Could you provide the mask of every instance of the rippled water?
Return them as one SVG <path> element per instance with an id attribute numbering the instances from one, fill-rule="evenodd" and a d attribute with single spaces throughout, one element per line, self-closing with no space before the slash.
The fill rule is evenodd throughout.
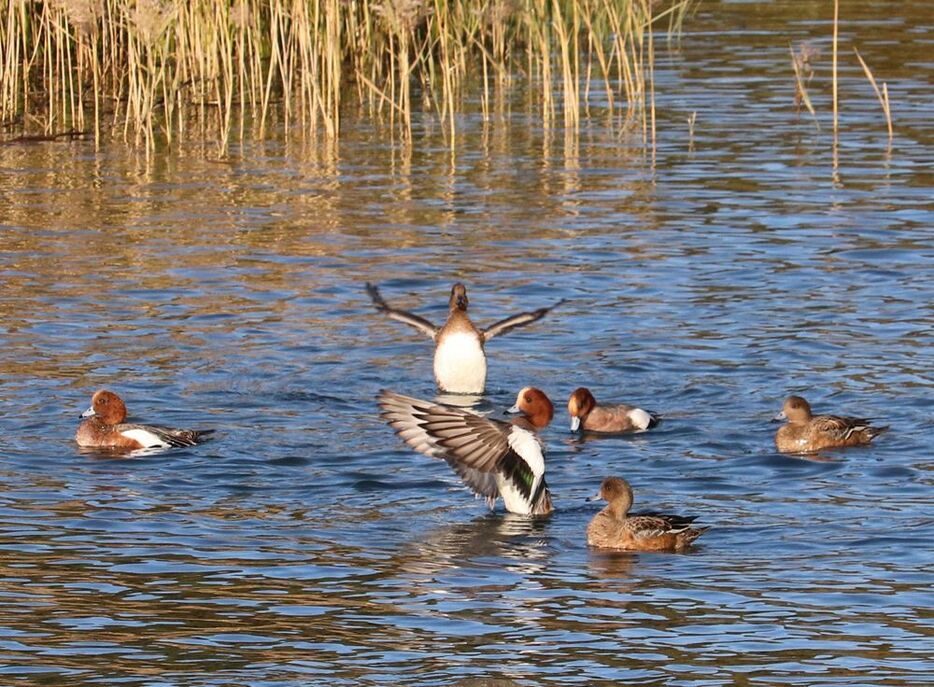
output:
<path id="1" fill-rule="evenodd" d="M 284 142 L 245 146 L 223 161 L 189 148 L 148 161 L 116 144 L 95 152 L 91 143 L 0 147 L 0 471 L 0 683 L 13 685 L 598 684 L 931 684 L 934 680 L 931 469 L 934 261 L 929 13 L 925 3 L 844 3 L 841 131 L 835 176 L 826 81 L 812 85 L 823 128 L 794 115 L 788 42 L 812 38 L 821 49 L 817 81 L 829 70 L 829 3 L 703 3 L 678 49 L 659 55 L 659 147 L 654 161 L 616 131 L 592 122 L 575 145 L 519 104 L 488 122 L 465 116 L 454 156 L 431 126 L 421 130 L 410 157 L 366 124 L 350 127 L 338 152 Z M 411 452 L 376 418 L 375 394 L 382 387 L 431 398 L 431 343 L 413 330 L 375 315 L 361 286 L 377 281 L 389 302 L 441 322 L 449 283 L 460 278 L 470 287 L 472 314 L 480 324 L 567 298 L 545 321 L 491 341 L 487 407 L 503 409 L 525 383 L 541 386 L 555 398 L 560 414 L 544 435 L 557 513 L 542 522 L 486 511 L 442 464 Z M 638 505 L 697 515 L 713 528 L 686 555 L 606 554 L 587 550 L 583 530 L 597 507 L 584 501 L 607 473 L 631 480 Z M 77 451 L 72 434 L 93 390 L 106 386 L 123 393 L 136 419 L 218 429 L 217 440 L 194 449 L 117 460 Z M 775 454 L 769 419 L 790 392 L 805 394 L 819 410 L 870 416 L 893 427 L 875 445 L 806 459 Z M 581 383 L 601 398 L 637 402 L 666 415 L 660 429 L 640 436 L 581 441 L 568 433 L 563 401 Z M 891 91 L 897 136 L 889 148 L 877 103 L 849 49 L 854 43 Z M 693 142 L 685 119 L 697 111 Z"/>

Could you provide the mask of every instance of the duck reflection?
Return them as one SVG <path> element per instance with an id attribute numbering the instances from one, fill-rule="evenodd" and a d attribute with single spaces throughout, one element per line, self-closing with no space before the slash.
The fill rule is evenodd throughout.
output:
<path id="1" fill-rule="evenodd" d="M 496 677 L 492 678 L 484 677 L 471 677 L 464 678 L 453 683 L 454 687 L 519 687 L 520 683 L 508 678 Z"/>
<path id="2" fill-rule="evenodd" d="M 799 461 L 821 463 L 830 463 L 843 461 L 841 457 L 819 452 L 811 453 L 785 453 L 779 454 L 782 458 L 793 461 Z"/>
<path id="3" fill-rule="evenodd" d="M 443 392 L 436 395 L 435 400 L 438 403 L 471 410 L 480 414 L 488 414 L 495 410 L 495 406 L 481 394 L 459 393 L 445 393 Z"/>
<path id="4" fill-rule="evenodd" d="M 640 554 L 634 552 L 602 550 L 591 549 L 588 559 L 588 568 L 592 576 L 602 579 L 630 580 Z"/>
<path id="5" fill-rule="evenodd" d="M 626 434 L 582 431 L 584 432 L 577 432 L 563 439 L 563 443 L 568 446 L 571 450 L 579 449 L 587 443 L 594 441 L 617 442 L 629 445 L 643 446 L 648 444 L 652 439 L 643 433 L 632 433 Z M 652 434 L 660 433 L 657 431 Z"/>
<path id="6" fill-rule="evenodd" d="M 550 553 L 546 533 L 549 522 L 547 518 L 537 518 L 507 513 L 486 513 L 467 523 L 460 522 L 445 525 L 405 545 L 400 552 L 401 568 L 410 573 L 431 574 L 453 567 L 475 566 L 478 559 L 491 558 L 508 559 L 507 566 L 511 571 L 527 575 L 533 575 L 544 570 Z"/>

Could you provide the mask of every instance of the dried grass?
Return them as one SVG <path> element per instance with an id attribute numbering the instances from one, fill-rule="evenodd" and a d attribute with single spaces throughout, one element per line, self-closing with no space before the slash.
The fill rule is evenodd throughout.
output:
<path id="1" fill-rule="evenodd" d="M 815 125 L 819 132 L 820 128 L 819 122 L 808 92 L 808 86 L 814 75 L 813 61 L 820 54 L 810 43 L 801 43 L 797 54 L 794 50 L 793 46 L 789 45 L 795 79 L 795 102 L 796 110 L 799 114 L 802 103 L 814 118 Z"/>
<path id="2" fill-rule="evenodd" d="M 889 140 L 891 141 L 894 135 L 889 98 L 888 95 L 887 84 L 883 81 L 881 91 L 871 70 L 861 56 L 858 50 L 854 47 L 854 51 L 863 69 L 865 74 L 873 89 L 879 101 L 886 120 Z"/>
<path id="3" fill-rule="evenodd" d="M 641 127 L 646 141 L 654 140 L 654 29 L 659 26 L 677 33 L 693 0 L 455 0 L 81 0 L 6 0 L 0 6 L 0 125 L 23 132 L 91 128 L 97 140 L 113 132 L 149 150 L 180 137 L 213 138 L 225 150 L 231 137 L 266 136 L 272 123 L 308 137 L 338 138 L 342 112 L 358 110 L 389 125 L 409 142 L 417 114 L 436 115 L 454 146 L 456 115 L 479 93 L 480 108 L 487 118 L 508 96 L 517 79 L 526 83 L 531 105 L 539 110 L 544 125 L 577 132 L 582 118 L 599 111 L 625 127 Z"/>

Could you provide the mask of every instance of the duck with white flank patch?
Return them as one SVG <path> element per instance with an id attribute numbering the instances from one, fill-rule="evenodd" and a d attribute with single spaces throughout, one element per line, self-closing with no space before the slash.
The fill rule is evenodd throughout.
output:
<path id="1" fill-rule="evenodd" d="M 609 477 L 603 480 L 599 492 L 589 500 L 606 500 L 609 504 L 593 518 L 587 529 L 587 544 L 596 548 L 637 551 L 682 551 L 710 527 L 695 528 L 691 526 L 695 518 L 653 512 L 629 514 L 633 501 L 632 488 L 626 480 L 618 477 Z"/>
<path id="2" fill-rule="evenodd" d="M 215 430 L 196 430 L 174 429 L 153 425 L 126 423 L 127 411 L 125 403 L 117 394 L 106 390 L 99 390 L 92 396 L 92 405 L 82 415 L 84 419 L 79 426 L 75 438 L 79 446 L 86 448 L 105 448 L 133 450 L 151 448 L 165 448 L 193 446 L 205 440 Z"/>
<path id="3" fill-rule="evenodd" d="M 571 432 L 581 429 L 585 431 L 610 433 L 643 431 L 657 426 L 661 418 L 656 414 L 636 407 L 623 404 L 607 405 L 598 405 L 593 395 L 587 388 L 582 387 L 575 390 L 571 395 L 568 402 L 568 411 L 571 417 Z"/>
<path id="4" fill-rule="evenodd" d="M 438 387 L 442 392 L 479 394 L 484 392 L 487 367 L 484 346 L 493 337 L 539 320 L 564 301 L 560 301 L 553 306 L 522 313 L 505 318 L 482 330 L 476 327 L 467 315 L 468 301 L 466 287 L 459 282 L 452 286 L 449 302 L 449 317 L 440 329 L 424 318 L 405 311 L 392 308 L 384 301 L 375 285 L 367 283 L 366 289 L 378 311 L 393 319 L 414 327 L 431 337 L 435 341 L 434 373 Z"/>
<path id="5" fill-rule="evenodd" d="M 390 391 L 382 391 L 378 398 L 382 418 L 388 422 L 409 446 L 426 455 L 445 460 L 475 494 L 484 497 L 492 510 L 498 497 L 502 497 L 507 511 L 527 515 L 544 515 L 553 511 L 551 496 L 544 478 L 545 469 L 543 447 L 536 432 L 549 424 L 553 416 L 553 405 L 543 391 L 527 386 L 518 395 L 516 403 L 508 412 L 521 412 L 522 416 L 509 423 L 484 417 L 463 409 L 401 395 Z"/>
<path id="6" fill-rule="evenodd" d="M 788 424 L 783 425 L 775 434 L 775 443 L 779 451 L 786 453 L 811 453 L 826 449 L 868 444 L 877 436 L 887 430 L 889 426 L 873 427 L 868 420 L 860 418 L 830 415 L 813 415 L 809 403 L 801 396 L 790 396 L 785 400 L 782 411 L 772 420 L 776 421 L 787 420 Z"/>

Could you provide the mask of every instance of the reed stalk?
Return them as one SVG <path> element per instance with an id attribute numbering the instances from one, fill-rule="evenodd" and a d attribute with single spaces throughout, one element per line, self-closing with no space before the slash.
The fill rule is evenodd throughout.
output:
<path id="1" fill-rule="evenodd" d="M 891 141 L 894 135 L 889 99 L 888 97 L 887 84 L 883 82 L 881 90 L 878 86 L 873 74 L 866 62 L 862 58 L 858 50 L 854 48 L 854 51 L 863 69 L 865 74 L 873 89 L 879 101 L 886 120 L 889 140 Z"/>
<path id="2" fill-rule="evenodd" d="M 802 43 L 797 54 L 790 43 L 789 48 L 795 79 L 795 103 L 797 111 L 800 112 L 800 106 L 803 104 L 812 116 L 818 131 L 820 131 L 820 125 L 818 120 L 808 92 L 808 86 L 814 74 L 812 59 L 816 52 L 808 43 Z"/>
<path id="3" fill-rule="evenodd" d="M 654 45 L 654 32 L 652 29 L 653 18 L 652 17 L 652 0 L 644 0 L 644 11 L 647 18 L 646 22 L 648 26 L 648 78 L 650 95 L 649 100 L 650 116 L 649 116 L 651 136 L 651 147 L 654 153 L 656 145 L 656 117 L 655 94 L 654 65 L 654 58 L 655 54 Z"/>
<path id="4" fill-rule="evenodd" d="M 528 82 L 529 105 L 539 112 L 544 126 L 576 131 L 595 107 L 593 83 L 602 85 L 598 109 L 611 115 L 625 109 L 626 125 L 641 124 L 648 140 L 654 140 L 654 28 L 666 20 L 669 32 L 678 31 L 693 0 L 488 0 L 233 0 L 0 0 L 0 128 L 10 131 L 38 128 L 47 134 L 67 128 L 92 129 L 96 140 L 115 134 L 148 150 L 199 134 L 226 150 L 232 137 L 267 136 L 273 124 L 303 137 L 337 139 L 342 119 L 356 108 L 388 124 L 410 142 L 415 118 L 436 116 L 453 145 L 457 115 L 476 91 L 484 117 L 489 118 L 494 95 L 500 103 L 517 78 Z"/>
<path id="5" fill-rule="evenodd" d="M 832 41 L 832 90 L 833 112 L 833 130 L 835 139 L 838 133 L 838 39 L 839 17 L 839 0 L 834 0 L 833 32 Z"/>

